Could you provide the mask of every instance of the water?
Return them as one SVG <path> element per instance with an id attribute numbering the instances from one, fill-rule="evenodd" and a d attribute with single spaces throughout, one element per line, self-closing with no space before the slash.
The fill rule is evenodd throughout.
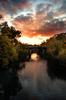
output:
<path id="1" fill-rule="evenodd" d="M 23 90 L 25 94 L 25 91 L 29 96 L 30 97 L 32 98 L 27 100 L 66 100 L 66 81 L 59 79 L 55 78 L 57 79 L 52 80 L 48 75 L 47 68 L 48 70 L 47 61 L 45 60 L 37 59 L 40 58 L 37 54 L 33 54 L 32 53 L 30 62 L 25 62 L 25 67 L 24 69 L 19 71 L 18 73 L 19 77 L 19 79 L 23 87 L 23 89 L 20 93 L 19 96 L 22 96 Z M 35 99 L 31 99 L 35 96 L 36 98 L 37 99 L 33 98 Z M 18 100 L 17 98 L 16 100 Z"/>

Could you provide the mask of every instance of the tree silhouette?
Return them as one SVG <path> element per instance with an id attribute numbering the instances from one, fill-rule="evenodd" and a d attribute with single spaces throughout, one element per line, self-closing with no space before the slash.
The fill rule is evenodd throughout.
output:
<path id="1" fill-rule="evenodd" d="M 17 74 L 17 70 L 18 68 L 16 67 L 19 67 L 18 53 L 16 49 L 16 46 L 14 46 L 14 43 L 17 43 L 16 36 L 20 36 L 20 34 L 21 32 L 14 29 L 16 28 L 12 27 L 9 27 L 7 23 L 8 22 L 5 22 L 1 24 L 0 27 L 1 34 L 0 35 L 0 87 L 1 85 L 0 90 L 0 94 L 2 90 L 3 92 L 4 100 L 8 100 L 10 95 L 15 95 L 21 87 L 20 83 L 19 82 Z"/>
<path id="2" fill-rule="evenodd" d="M 19 37 L 21 36 L 21 32 L 20 31 L 15 29 L 13 26 L 9 27 L 7 23 L 8 22 L 5 22 L 0 25 L 1 33 L 3 35 L 7 35 L 9 38 L 14 39 L 15 39 L 16 36 Z"/>

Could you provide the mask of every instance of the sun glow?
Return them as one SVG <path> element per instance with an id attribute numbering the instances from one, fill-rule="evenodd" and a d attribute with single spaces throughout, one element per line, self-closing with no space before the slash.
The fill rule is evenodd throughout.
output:
<path id="1" fill-rule="evenodd" d="M 29 37 L 23 36 L 17 39 L 17 40 L 21 42 L 21 43 L 25 43 L 35 45 L 35 44 L 39 45 L 44 41 L 45 41 L 49 38 L 47 37 L 40 36 L 30 37 L 32 38 Z"/>
<path id="2" fill-rule="evenodd" d="M 36 53 L 32 53 L 34 54 L 31 54 L 31 60 L 38 60 L 39 58 L 39 57 Z"/>

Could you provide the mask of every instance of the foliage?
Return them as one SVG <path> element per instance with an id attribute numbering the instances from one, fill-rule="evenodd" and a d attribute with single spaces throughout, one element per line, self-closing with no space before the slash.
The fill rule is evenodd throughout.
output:
<path id="1" fill-rule="evenodd" d="M 1 66 L 4 67 L 4 66 L 9 64 L 9 61 L 12 61 L 18 58 L 18 56 L 15 48 L 10 41 L 11 40 L 7 37 L 9 36 L 5 36 L 1 35 L 0 38 L 0 61 L 1 59 L 0 63 L 1 62 L 0 66 L 1 64 L 0 68 Z"/>
<path id="2" fill-rule="evenodd" d="M 10 99 L 8 98 L 9 96 L 17 93 L 19 88 L 21 88 L 19 82 L 17 75 L 16 69 L 18 68 L 16 67 L 19 67 L 18 53 L 16 47 L 17 43 L 18 44 L 17 40 L 16 39 L 15 40 L 16 36 L 20 36 L 20 31 L 15 30 L 15 28 L 11 27 L 10 28 L 7 24 L 7 22 L 6 22 L 0 25 L 0 94 L 2 90 L 3 92 L 4 90 L 3 94 L 4 92 L 3 96 L 5 96 L 5 100 L 6 100 Z M 15 43 L 16 45 L 14 45 Z"/>
<path id="3" fill-rule="evenodd" d="M 11 40 L 15 40 L 16 37 L 20 37 L 21 36 L 21 32 L 17 30 L 15 30 L 15 28 L 13 26 L 9 27 L 7 23 L 8 22 L 5 22 L 0 25 L 1 34 L 4 35 L 8 36 Z"/>
<path id="4" fill-rule="evenodd" d="M 47 53 L 51 55 L 60 59 L 65 60 L 66 58 L 66 43 L 65 45 L 66 37 L 66 33 L 62 33 L 57 35 L 56 35 L 48 40 L 47 43 Z"/>

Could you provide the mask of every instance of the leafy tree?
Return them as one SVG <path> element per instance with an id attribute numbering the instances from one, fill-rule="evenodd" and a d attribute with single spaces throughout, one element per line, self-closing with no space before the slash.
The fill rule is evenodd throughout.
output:
<path id="1" fill-rule="evenodd" d="M 8 22 L 5 22 L 0 25 L 1 35 L 5 35 L 8 36 L 12 43 L 16 43 L 16 37 L 20 37 L 21 36 L 21 32 L 20 31 L 15 29 L 13 26 L 9 27 L 7 23 Z"/>
<path id="2" fill-rule="evenodd" d="M 56 35 L 48 40 L 47 43 L 47 53 L 53 56 L 63 60 L 64 59 L 66 59 L 66 46 L 64 46 L 64 41 L 66 41 L 66 33 L 63 33 Z"/>
<path id="3" fill-rule="evenodd" d="M 65 43 L 66 39 L 66 33 L 60 33 L 62 34 L 58 34 L 54 36 L 48 40 L 47 41 L 47 53 L 48 67 L 48 73 L 52 79 L 57 78 L 63 79 L 66 80 L 66 47 Z"/>
<path id="4" fill-rule="evenodd" d="M 0 27 L 1 34 L 0 35 L 0 87 L 1 85 L 0 90 L 0 94 L 2 90 L 3 92 L 4 90 L 3 94 L 4 92 L 5 99 L 3 100 L 8 100 L 10 95 L 12 95 L 16 94 L 19 89 L 21 85 L 19 84 L 19 80 L 18 79 L 16 70 L 19 66 L 18 54 L 15 44 L 14 46 L 14 42 L 16 45 L 18 43 L 15 38 L 16 36 L 20 34 L 20 31 L 16 31 L 15 28 L 11 27 L 10 28 L 7 24 L 7 22 L 6 22 L 0 25 Z"/>
<path id="5" fill-rule="evenodd" d="M 21 32 L 17 30 L 16 31 L 14 27 L 10 27 L 10 31 L 8 32 L 10 32 L 9 36 L 11 39 L 17 37 L 15 36 L 20 37 L 21 36 L 21 34 L 20 36 Z"/>
<path id="6" fill-rule="evenodd" d="M 17 60 L 18 59 L 18 55 L 16 51 L 16 49 L 12 44 L 10 41 L 11 40 L 7 37 L 9 36 L 6 36 L 0 35 L 0 58 L 1 62 L 0 60 L 1 65 L 0 63 L 1 66 L 0 67 L 5 67 L 5 65 L 8 66 L 9 62 L 12 61 Z"/>

